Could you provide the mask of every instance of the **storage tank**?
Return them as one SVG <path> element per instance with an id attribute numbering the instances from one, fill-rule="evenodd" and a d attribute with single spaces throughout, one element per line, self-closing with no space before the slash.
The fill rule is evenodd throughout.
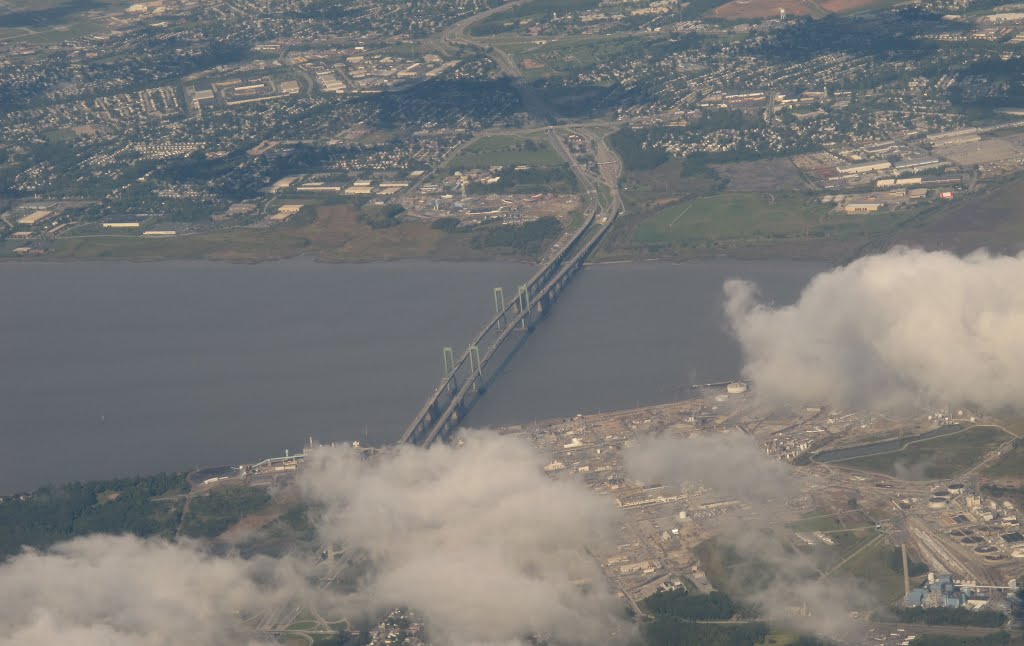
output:
<path id="1" fill-rule="evenodd" d="M 940 497 L 934 497 L 928 500 L 928 507 L 931 509 L 943 509 L 947 507 L 947 502 L 946 498 Z"/>
<path id="2" fill-rule="evenodd" d="M 1017 548 L 1011 551 L 1011 555 L 1013 558 L 1024 559 L 1024 548 Z"/>
<path id="3" fill-rule="evenodd" d="M 957 495 L 963 492 L 965 488 L 965 485 L 960 483 L 951 483 L 947 488 L 948 493 L 952 495 Z"/>
<path id="4" fill-rule="evenodd" d="M 746 383 L 737 381 L 738 382 L 732 382 L 727 385 L 726 390 L 727 394 L 742 394 L 748 391 L 748 387 Z"/>

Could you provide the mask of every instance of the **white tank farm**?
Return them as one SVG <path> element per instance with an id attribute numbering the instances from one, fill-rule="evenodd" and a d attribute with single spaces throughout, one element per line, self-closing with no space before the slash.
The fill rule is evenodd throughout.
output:
<path id="1" fill-rule="evenodd" d="M 748 391 L 748 387 L 746 383 L 737 381 L 738 382 L 732 382 L 727 385 L 726 390 L 727 394 L 742 394 Z"/>

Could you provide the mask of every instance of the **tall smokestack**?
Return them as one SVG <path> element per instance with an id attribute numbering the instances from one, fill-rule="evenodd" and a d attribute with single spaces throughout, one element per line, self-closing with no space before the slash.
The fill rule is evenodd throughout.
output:
<path id="1" fill-rule="evenodd" d="M 906 545 L 904 542 L 901 546 L 903 573 L 904 589 L 905 595 L 909 595 L 910 591 L 909 571 L 908 564 L 908 559 Z"/>

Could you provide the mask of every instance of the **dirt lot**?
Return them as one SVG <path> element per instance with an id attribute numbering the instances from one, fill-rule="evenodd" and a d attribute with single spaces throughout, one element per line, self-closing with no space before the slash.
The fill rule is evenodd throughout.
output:
<path id="1" fill-rule="evenodd" d="M 885 3 L 878 0 L 825 0 L 821 1 L 813 0 L 734 0 L 718 7 L 711 13 L 715 17 L 728 20 L 741 20 L 779 16 L 779 9 L 785 9 L 787 14 L 793 16 L 809 16 L 817 18 L 832 13 L 844 13 L 862 10 Z"/>
<path id="2" fill-rule="evenodd" d="M 1021 147 L 1005 139 L 997 138 L 990 138 L 981 141 L 933 148 L 933 152 L 939 156 L 953 160 L 956 164 L 967 165 L 983 164 L 1007 160 L 1019 160 L 1024 159 L 1024 152 Z"/>
<path id="3" fill-rule="evenodd" d="M 968 253 L 979 248 L 987 248 L 996 252 L 1016 254 L 1024 250 L 1024 221 L 1020 196 L 1024 186 L 1024 180 L 1018 180 L 993 188 L 988 194 L 958 196 L 954 203 L 923 221 L 918 227 L 910 227 L 887 244 L 907 244 L 932 249 L 950 249 L 959 253 Z M 877 251 L 873 248 L 866 251 Z"/>
<path id="4" fill-rule="evenodd" d="M 713 12 L 714 17 L 729 20 L 736 20 L 760 18 L 778 16 L 780 9 L 785 9 L 787 15 L 821 17 L 827 13 L 818 3 L 808 0 L 734 0 L 718 7 Z"/>
<path id="5" fill-rule="evenodd" d="M 729 179 L 729 183 L 726 190 L 732 192 L 765 192 L 795 190 L 799 190 L 806 187 L 806 183 L 801 176 L 800 171 L 790 159 L 773 159 L 715 165 L 714 168 L 718 174 Z"/>
<path id="6" fill-rule="evenodd" d="M 876 0 L 826 0 L 820 3 L 825 10 L 831 13 L 844 13 L 862 10 L 872 7 L 882 6 L 893 3 L 880 2 Z"/>

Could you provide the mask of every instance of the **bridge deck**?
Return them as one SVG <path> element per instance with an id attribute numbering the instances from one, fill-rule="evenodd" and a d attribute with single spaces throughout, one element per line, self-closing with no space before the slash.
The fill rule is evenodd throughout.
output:
<path id="1" fill-rule="evenodd" d="M 483 369 L 521 323 L 529 323 L 532 314 L 541 309 L 543 300 L 550 303 L 576 272 L 612 225 L 622 206 L 614 186 L 612 202 L 603 207 L 592 176 L 583 169 L 550 128 L 548 133 L 554 146 L 570 165 L 586 190 L 589 202 L 587 219 L 565 246 L 538 269 L 525 284 L 527 302 L 524 308 L 518 296 L 510 301 L 485 324 L 438 385 L 403 434 L 399 442 L 428 445 L 451 428 L 454 420 L 458 421 L 471 401 L 471 394 L 477 390 L 483 377 Z M 601 140 L 597 148 L 598 161 L 606 164 L 620 161 L 616 158 L 606 162 L 601 158 L 612 154 Z M 606 222 L 596 227 L 600 213 L 607 213 Z M 603 172 L 597 181 L 613 182 L 609 175 Z M 474 351 L 478 360 L 474 367 Z"/>

